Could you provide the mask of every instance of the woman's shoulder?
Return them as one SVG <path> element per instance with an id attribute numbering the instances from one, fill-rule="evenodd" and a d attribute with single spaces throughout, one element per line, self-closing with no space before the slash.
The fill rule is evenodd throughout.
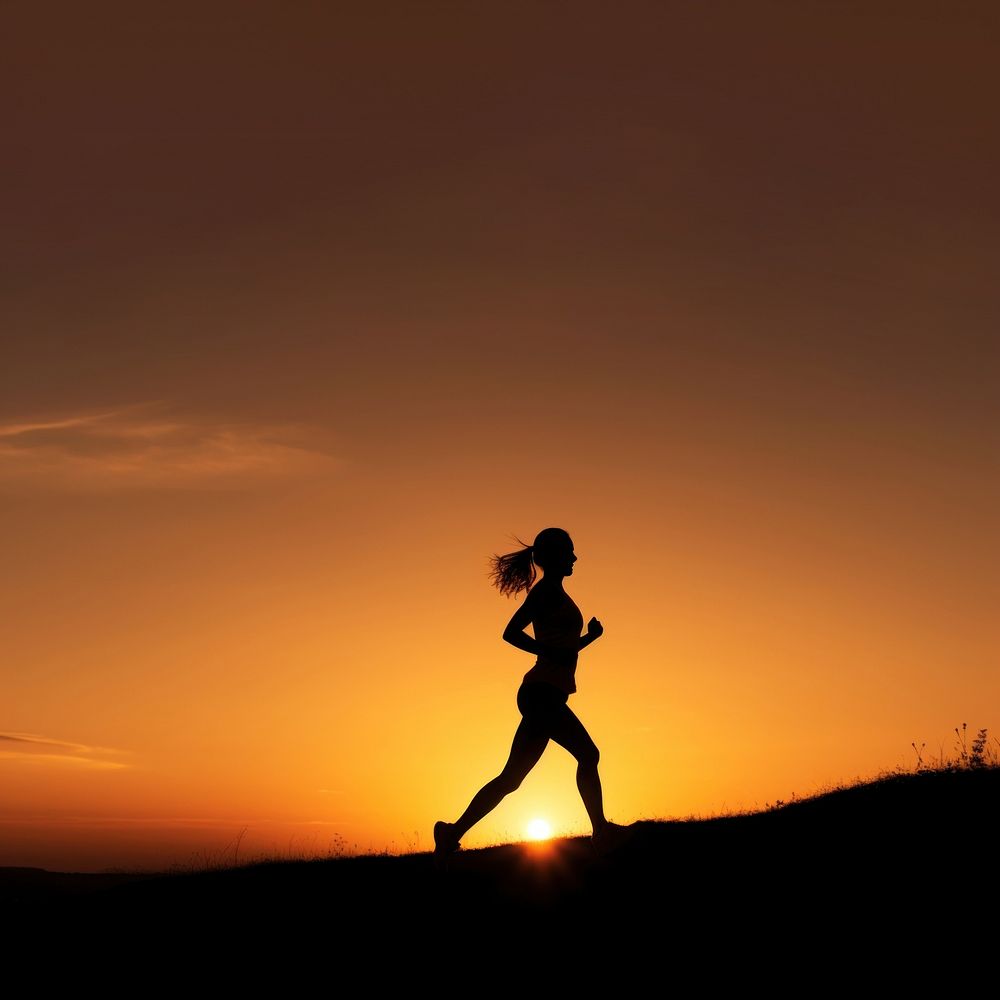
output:
<path id="1" fill-rule="evenodd" d="M 526 603 L 530 600 L 534 606 L 538 607 L 555 605 L 568 599 L 569 595 L 560 587 L 554 584 L 546 584 L 544 579 L 537 582 L 529 591 L 526 598 Z"/>

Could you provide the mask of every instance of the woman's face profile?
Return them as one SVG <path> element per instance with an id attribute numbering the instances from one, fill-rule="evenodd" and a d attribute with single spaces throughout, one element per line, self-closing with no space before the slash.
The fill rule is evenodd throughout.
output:
<path id="1" fill-rule="evenodd" d="M 555 573 L 566 575 L 571 575 L 573 571 L 573 565 L 577 558 L 572 540 L 568 535 L 564 540 L 554 547 L 550 558 L 552 565 L 544 568 L 550 569 Z"/>

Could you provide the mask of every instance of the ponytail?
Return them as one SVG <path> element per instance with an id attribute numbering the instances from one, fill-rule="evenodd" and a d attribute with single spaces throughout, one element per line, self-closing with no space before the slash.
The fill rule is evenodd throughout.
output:
<path id="1" fill-rule="evenodd" d="M 529 591 L 537 575 L 534 565 L 532 545 L 524 546 L 520 539 L 514 538 L 524 547 L 516 552 L 500 555 L 494 554 L 490 559 L 491 569 L 489 574 L 492 584 L 498 588 L 501 594 L 509 597 L 517 594 L 522 590 Z"/>

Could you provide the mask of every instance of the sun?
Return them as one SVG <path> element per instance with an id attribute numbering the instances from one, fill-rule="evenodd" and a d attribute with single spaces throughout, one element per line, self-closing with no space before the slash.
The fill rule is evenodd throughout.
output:
<path id="1" fill-rule="evenodd" d="M 536 818 L 529 821 L 526 828 L 528 837 L 533 840 L 546 840 L 550 838 L 552 834 L 552 828 L 548 821 L 540 818 Z"/>

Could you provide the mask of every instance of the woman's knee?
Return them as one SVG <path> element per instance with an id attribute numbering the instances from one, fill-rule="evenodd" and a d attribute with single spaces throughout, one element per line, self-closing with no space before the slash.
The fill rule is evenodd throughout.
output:
<path id="1" fill-rule="evenodd" d="M 595 744 L 592 743 L 580 749 L 576 755 L 579 766 L 586 769 L 597 768 L 600 758 L 600 754 L 599 750 Z"/>
<path id="2" fill-rule="evenodd" d="M 504 771 L 493 780 L 495 787 L 505 795 L 509 794 L 517 790 L 523 782 L 524 775 L 514 772 L 508 772 Z"/>

